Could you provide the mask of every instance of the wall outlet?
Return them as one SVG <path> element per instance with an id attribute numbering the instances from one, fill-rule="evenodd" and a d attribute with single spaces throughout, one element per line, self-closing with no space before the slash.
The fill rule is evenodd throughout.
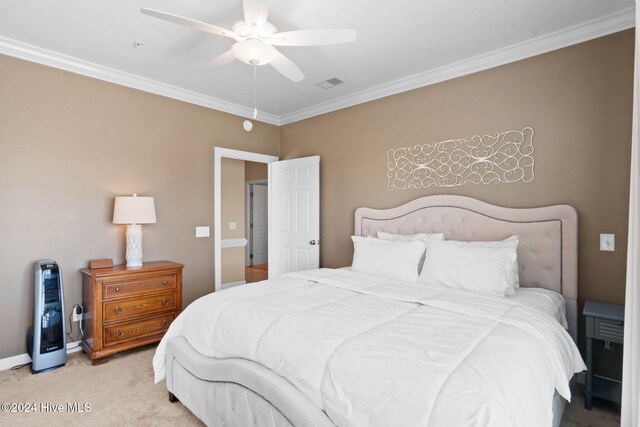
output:
<path id="1" fill-rule="evenodd" d="M 210 235 L 210 227 L 206 226 L 196 226 L 196 238 L 205 237 L 209 237 Z"/>
<path id="2" fill-rule="evenodd" d="M 231 230 L 232 231 L 237 229 L 237 223 L 235 222 L 229 222 L 229 230 Z"/>
<path id="3" fill-rule="evenodd" d="M 615 251 L 615 235 L 613 234 L 600 234 L 600 251 Z"/>
<path id="4" fill-rule="evenodd" d="M 82 306 L 80 306 L 76 304 L 73 308 L 72 319 L 73 322 L 78 322 L 82 320 L 83 310 Z"/>

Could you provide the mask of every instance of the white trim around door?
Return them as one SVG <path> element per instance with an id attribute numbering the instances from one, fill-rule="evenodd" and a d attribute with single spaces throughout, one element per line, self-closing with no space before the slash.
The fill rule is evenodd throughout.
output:
<path id="1" fill-rule="evenodd" d="M 222 290 L 221 267 L 221 254 L 222 244 L 221 233 L 222 229 L 221 212 L 221 164 L 222 158 L 227 158 L 262 163 L 270 163 L 280 160 L 277 156 L 268 155 L 231 149 L 218 147 L 214 147 L 214 152 L 214 265 L 215 291 Z"/>

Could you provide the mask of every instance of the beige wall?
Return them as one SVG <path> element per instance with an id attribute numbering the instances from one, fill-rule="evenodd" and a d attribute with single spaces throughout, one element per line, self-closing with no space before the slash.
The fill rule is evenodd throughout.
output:
<path id="1" fill-rule="evenodd" d="M 267 179 L 268 175 L 268 167 L 266 163 L 261 163 L 245 161 L 245 180 L 248 181 L 264 179 Z"/>
<path id="2" fill-rule="evenodd" d="M 145 260 L 167 259 L 184 263 L 184 305 L 213 290 L 213 239 L 195 239 L 195 225 L 213 225 L 213 147 L 218 146 L 275 155 L 288 158 L 317 154 L 321 155 L 322 257 L 324 267 L 350 265 L 352 253 L 353 212 L 357 206 L 391 207 L 423 195 L 448 193 L 467 195 L 505 206 L 522 207 L 567 203 L 577 207 L 580 217 L 580 298 L 622 303 L 624 297 L 633 63 L 633 31 L 628 31 L 551 53 L 278 128 L 256 122 L 252 133 L 242 131 L 242 118 L 0 55 L 0 283 L 4 292 L 0 304 L 0 358 L 25 352 L 25 335 L 33 316 L 32 264 L 35 260 L 52 257 L 63 267 L 67 308 L 81 299 L 79 270 L 92 258 L 113 258 L 116 263 L 124 259 L 124 227 L 111 224 L 114 195 L 136 193 L 155 196 L 158 223 L 143 226 Z M 390 148 L 526 127 L 535 128 L 536 180 L 526 183 L 390 192 L 386 191 L 386 151 Z M 598 233 L 616 233 L 616 253 L 598 252 Z"/>
<path id="3" fill-rule="evenodd" d="M 245 161 L 227 158 L 221 158 L 221 218 L 222 228 L 221 239 L 236 239 L 245 237 Z M 229 225 L 230 222 L 236 222 L 236 230 L 230 230 Z"/>
<path id="4" fill-rule="evenodd" d="M 222 239 L 234 239 L 245 238 L 245 162 L 241 160 L 221 158 L 221 205 Z M 242 247 L 222 248 L 221 261 L 221 279 L 223 284 L 241 281 L 245 279 L 244 265 L 246 248 Z M 236 222 L 236 230 L 229 230 L 229 222 Z"/>
<path id="5" fill-rule="evenodd" d="M 0 283 L 3 293 L 0 303 L 0 358 L 26 353 L 25 339 L 27 330 L 33 322 L 33 261 L 53 257 L 63 269 L 67 313 L 74 302 L 81 302 L 81 280 L 79 269 L 85 267 L 90 259 L 109 258 L 122 263 L 124 256 L 124 226 L 111 224 L 114 195 L 136 193 L 155 197 L 158 223 L 143 226 L 145 260 L 167 259 L 185 264 L 183 299 L 185 305 L 214 289 L 213 238 L 195 238 L 195 225 L 213 225 L 213 150 L 217 146 L 275 155 L 279 153 L 279 128 L 256 122 L 250 134 L 242 129 L 242 118 L 0 55 L 0 232 Z"/>
<path id="6" fill-rule="evenodd" d="M 236 282 L 243 281 L 245 280 L 245 247 L 233 247 L 231 248 L 223 248 L 221 255 L 221 280 L 223 285 Z"/>
<path id="7" fill-rule="evenodd" d="M 475 197 L 491 203 L 512 207 L 530 207 L 555 204 L 571 204 L 579 211 L 579 284 L 580 300 L 593 299 L 606 302 L 622 303 L 624 299 L 630 159 L 634 37 L 632 30 L 613 35 L 493 69 L 284 126 L 281 130 L 281 158 L 286 159 L 317 154 L 321 156 L 321 216 L 322 266 L 335 267 L 350 265 L 352 254 L 353 213 L 358 206 L 388 208 L 421 196 L 433 194 L 457 194 Z M 386 152 L 391 148 L 521 128 L 532 126 L 535 131 L 535 177 L 534 182 L 389 192 L 386 188 Z M 616 233 L 616 253 L 599 252 L 599 233 Z"/>

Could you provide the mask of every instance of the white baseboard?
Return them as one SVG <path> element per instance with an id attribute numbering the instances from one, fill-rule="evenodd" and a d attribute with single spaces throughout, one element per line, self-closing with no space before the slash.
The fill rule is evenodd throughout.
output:
<path id="1" fill-rule="evenodd" d="M 2 359 L 0 359 L 0 371 L 9 369 L 14 366 L 20 365 L 31 362 L 31 359 L 27 353 L 18 355 Z M 67 354 L 69 354 L 81 351 L 80 340 L 75 342 L 67 343 Z"/>
<path id="2" fill-rule="evenodd" d="M 244 281 L 239 281 L 235 282 L 225 283 L 221 285 L 221 289 L 227 289 L 232 287 L 246 284 L 247 282 L 243 280 Z"/>

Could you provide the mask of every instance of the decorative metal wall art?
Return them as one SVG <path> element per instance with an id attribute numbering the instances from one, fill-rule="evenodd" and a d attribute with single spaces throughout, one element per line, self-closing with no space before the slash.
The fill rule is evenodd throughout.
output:
<path id="1" fill-rule="evenodd" d="M 533 136 L 535 131 L 529 126 L 520 131 L 508 131 L 489 135 L 449 140 L 440 142 L 388 150 L 388 191 L 427 188 L 432 186 L 441 187 L 467 186 L 473 184 L 509 183 L 520 181 L 530 182 L 534 179 Z"/>

